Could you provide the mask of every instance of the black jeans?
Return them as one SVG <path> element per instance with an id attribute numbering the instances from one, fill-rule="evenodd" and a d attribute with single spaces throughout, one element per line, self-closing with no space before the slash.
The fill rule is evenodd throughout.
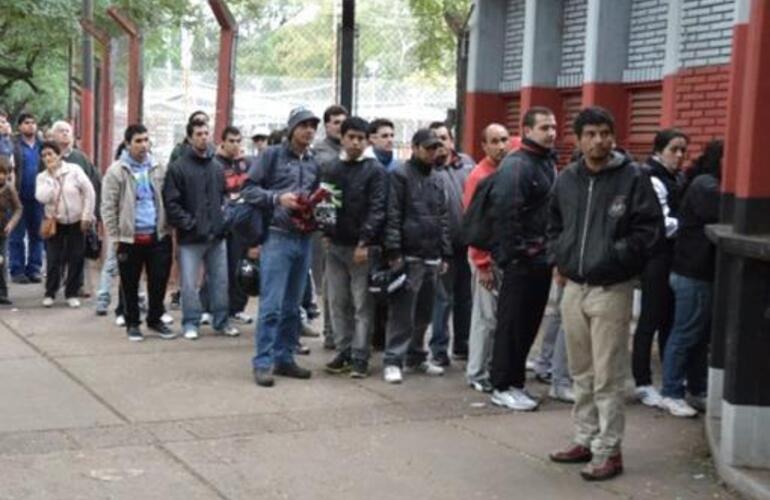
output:
<path id="1" fill-rule="evenodd" d="M 72 224 L 65 224 L 57 223 L 56 234 L 46 241 L 46 250 L 47 272 L 45 288 L 45 297 L 55 298 L 66 271 L 65 285 L 65 298 L 73 298 L 78 296 L 80 285 L 80 278 L 83 271 L 85 252 L 85 237 L 80 226 L 80 221 Z"/>
<path id="2" fill-rule="evenodd" d="M 652 385 L 651 368 L 651 352 L 653 340 L 657 330 L 659 354 L 662 363 L 667 340 L 673 324 L 675 303 L 673 294 L 669 282 L 671 259 L 670 254 L 665 253 L 652 258 L 647 264 L 641 276 L 641 309 L 633 340 L 632 365 L 632 372 L 637 386 Z"/>
<path id="3" fill-rule="evenodd" d="M 146 270 L 148 295 L 148 311 L 146 321 L 147 325 L 151 326 L 159 324 L 164 313 L 164 299 L 172 262 L 172 251 L 171 238 L 167 237 L 159 241 L 154 238 L 151 244 L 143 245 L 120 243 L 117 250 L 117 255 L 121 286 L 121 292 L 124 302 L 126 327 L 134 327 L 140 325 L 140 314 L 138 297 L 140 280 L 143 270 Z"/>
<path id="4" fill-rule="evenodd" d="M 526 360 L 539 328 L 548 299 L 552 276 L 551 268 L 543 261 L 511 263 L 504 271 L 498 301 L 497 326 L 495 331 L 490 379 L 495 389 L 504 391 L 512 387 L 523 388 L 526 380 Z"/>
<path id="5" fill-rule="evenodd" d="M 0 258 L 3 260 L 0 263 L 0 298 L 8 298 L 8 291 L 6 277 L 8 267 L 7 264 L 7 253 L 6 251 L 7 239 L 4 234 L 0 235 Z"/>

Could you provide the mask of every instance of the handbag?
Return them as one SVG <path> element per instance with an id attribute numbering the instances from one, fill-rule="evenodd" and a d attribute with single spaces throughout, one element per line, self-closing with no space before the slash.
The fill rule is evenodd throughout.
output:
<path id="1" fill-rule="evenodd" d="M 40 230 L 40 237 L 45 240 L 49 239 L 56 235 L 57 231 L 56 211 L 61 200 L 63 192 L 63 181 L 62 183 L 54 207 L 54 216 L 50 217 L 46 216 L 41 223 Z"/>
<path id="2" fill-rule="evenodd" d="M 100 258 L 102 249 L 102 242 L 95 228 L 91 227 L 85 234 L 85 258 L 92 260 L 97 260 Z"/>

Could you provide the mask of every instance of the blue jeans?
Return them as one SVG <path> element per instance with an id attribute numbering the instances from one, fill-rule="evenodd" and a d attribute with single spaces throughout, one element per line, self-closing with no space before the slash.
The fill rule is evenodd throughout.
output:
<path id="1" fill-rule="evenodd" d="M 41 224 L 43 216 L 43 205 L 34 200 L 22 200 L 23 214 L 18 224 L 10 236 L 9 245 L 9 270 L 12 277 L 25 275 L 29 277 L 41 274 L 43 250 L 43 242 L 39 234 Z M 25 249 L 25 235 L 28 241 L 28 245 Z"/>
<path id="2" fill-rule="evenodd" d="M 449 319 L 452 315 L 452 331 L 454 336 L 452 349 L 454 354 L 467 355 L 472 306 L 471 281 L 471 272 L 467 256 L 467 249 L 455 249 L 455 255 L 449 262 L 449 266 L 446 273 L 438 277 L 432 317 L 432 331 L 429 344 L 432 355 L 446 355 L 450 341 L 449 328 Z"/>
<path id="3" fill-rule="evenodd" d="M 256 330 L 256 354 L 252 361 L 253 367 L 259 369 L 269 369 L 275 364 L 294 364 L 293 349 L 297 343 L 300 326 L 300 303 L 307 281 L 311 254 L 310 237 L 279 230 L 270 229 L 266 240 L 262 246 L 260 258 L 260 288 L 261 292 Z"/>
<path id="4" fill-rule="evenodd" d="M 115 246 L 109 238 L 105 238 L 104 242 L 106 245 L 106 253 L 100 276 L 99 286 L 96 297 L 98 307 L 108 308 L 111 301 L 111 290 L 113 282 L 118 273 L 118 263 L 116 255 Z"/>
<path id="5" fill-rule="evenodd" d="M 223 331 L 228 325 L 228 276 L 226 243 L 224 239 L 218 239 L 209 243 L 191 244 L 183 244 L 179 245 L 178 263 L 181 280 L 182 320 L 183 331 L 192 330 L 199 330 L 202 308 L 199 296 L 198 284 L 202 274 L 201 267 L 204 263 L 207 277 L 208 295 L 210 299 L 209 308 L 213 318 L 212 327 L 218 331 Z"/>
<path id="6" fill-rule="evenodd" d="M 687 380 L 687 390 L 690 394 L 701 396 L 707 391 L 707 358 L 710 334 L 712 295 L 712 283 L 686 277 L 673 273 L 669 276 L 675 299 L 675 311 L 673 328 L 667 342 L 663 363 L 663 385 L 661 393 L 664 397 L 682 399 L 685 395 L 685 380 Z"/>

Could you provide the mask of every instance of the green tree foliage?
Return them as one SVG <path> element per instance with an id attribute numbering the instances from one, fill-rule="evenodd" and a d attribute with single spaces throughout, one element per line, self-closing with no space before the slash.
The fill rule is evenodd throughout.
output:
<path id="1" fill-rule="evenodd" d="M 471 0 L 409 0 L 410 8 L 420 27 L 416 34 L 417 38 L 416 55 L 422 69 L 427 74 L 453 76 L 455 66 L 456 48 L 471 7 Z"/>

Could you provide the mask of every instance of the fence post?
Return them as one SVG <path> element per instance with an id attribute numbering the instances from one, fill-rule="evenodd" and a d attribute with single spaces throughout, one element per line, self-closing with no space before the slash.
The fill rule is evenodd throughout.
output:
<path id="1" fill-rule="evenodd" d="M 353 97 L 354 64 L 355 50 L 355 0 L 342 0 L 342 22 L 340 52 L 340 88 L 339 100 L 340 104 L 344 106 L 352 113 Z"/>
<path id="2" fill-rule="evenodd" d="M 143 115 L 143 72 L 142 49 L 142 38 L 141 33 L 136 23 L 125 15 L 117 7 L 114 6 L 107 8 L 107 12 L 110 16 L 129 37 L 128 100 L 128 124 L 141 123 Z"/>
<path id="3" fill-rule="evenodd" d="M 209 4 L 220 27 L 220 38 L 218 66 L 217 93 L 214 136 L 218 140 L 225 127 L 231 124 L 232 119 L 235 73 L 235 60 L 237 40 L 237 24 L 225 0 L 209 0 Z"/>
<path id="4" fill-rule="evenodd" d="M 81 92 L 80 125 L 81 150 L 90 158 L 94 161 L 94 137 L 95 133 L 94 118 L 94 88 L 93 51 L 92 40 L 89 33 L 84 33 L 82 44 L 82 58 L 83 70 Z M 92 0 L 82 0 L 82 19 L 89 20 L 93 19 L 93 5 Z"/>
<path id="5" fill-rule="evenodd" d="M 97 135 L 99 157 L 97 162 L 103 172 L 112 161 L 113 123 L 114 114 L 113 107 L 112 62 L 112 39 L 106 31 L 96 27 L 92 21 L 87 19 L 82 19 L 80 24 L 83 30 L 87 32 L 99 42 L 102 48 L 100 94 L 101 102 L 99 103 L 100 127 Z"/>

